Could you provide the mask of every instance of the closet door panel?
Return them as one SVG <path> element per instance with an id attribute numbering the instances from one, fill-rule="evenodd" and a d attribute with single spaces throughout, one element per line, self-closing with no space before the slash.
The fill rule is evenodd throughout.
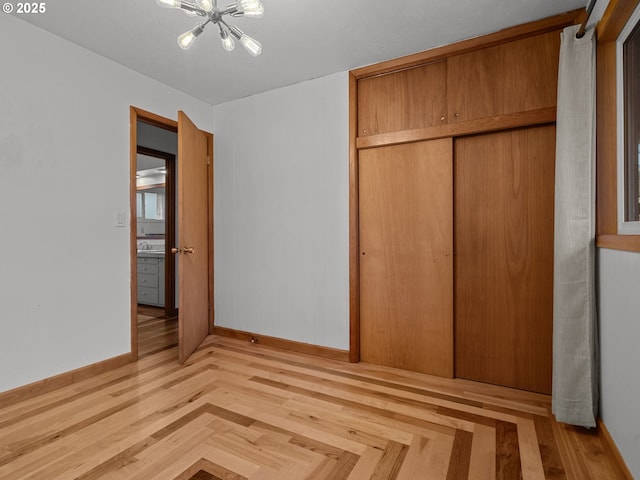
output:
<path id="1" fill-rule="evenodd" d="M 398 131 L 422 128 L 445 123 L 447 107 L 446 99 L 447 61 L 443 60 L 414 68 L 358 80 L 358 136 L 366 136 Z"/>
<path id="2" fill-rule="evenodd" d="M 454 122 L 556 106 L 560 34 L 557 31 L 526 38 L 448 58 L 448 79 L 447 88 L 449 121 Z"/>
<path id="3" fill-rule="evenodd" d="M 555 146 L 555 126 L 543 126 L 456 139 L 455 145 L 455 248 L 456 376 L 469 379 L 544 393 L 551 393 L 553 282 L 553 229 Z"/>
<path id="4" fill-rule="evenodd" d="M 359 152 L 360 303 L 361 360 L 367 362 L 449 377 L 453 376 L 453 273 L 452 250 L 453 244 L 452 139 L 437 140 L 364 150 Z"/>

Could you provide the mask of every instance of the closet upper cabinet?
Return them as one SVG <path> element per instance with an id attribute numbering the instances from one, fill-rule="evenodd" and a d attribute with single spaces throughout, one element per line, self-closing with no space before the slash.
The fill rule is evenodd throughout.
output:
<path id="1" fill-rule="evenodd" d="M 447 82 L 447 61 L 443 60 L 408 69 L 358 80 L 358 136 L 367 136 L 399 131 L 415 129 L 446 123 L 447 102 L 446 98 Z"/>
<path id="2" fill-rule="evenodd" d="M 560 31 L 533 36 L 447 58 L 448 80 L 447 84 L 448 112 L 449 122 L 468 120 L 556 106 L 558 66 L 560 41 Z"/>

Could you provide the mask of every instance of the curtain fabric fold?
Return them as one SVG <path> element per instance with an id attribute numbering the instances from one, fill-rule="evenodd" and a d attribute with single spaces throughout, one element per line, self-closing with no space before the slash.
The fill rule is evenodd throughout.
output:
<path id="1" fill-rule="evenodd" d="M 553 358 L 552 410 L 559 422 L 595 428 L 599 393 L 598 341 L 595 296 L 595 47 L 594 32 L 592 28 L 579 40 L 575 36 L 580 26 L 570 26 L 562 31 L 558 85 L 555 194 L 554 265 Z"/>

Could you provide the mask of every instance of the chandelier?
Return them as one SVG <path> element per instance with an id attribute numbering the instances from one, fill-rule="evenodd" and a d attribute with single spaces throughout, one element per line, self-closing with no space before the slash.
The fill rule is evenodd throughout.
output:
<path id="1" fill-rule="evenodd" d="M 235 47 L 235 39 L 239 41 L 248 52 L 254 56 L 260 55 L 262 48 L 261 43 L 247 35 L 237 27 L 226 23 L 222 16 L 228 15 L 232 17 L 249 17 L 258 18 L 263 16 L 264 8 L 261 0 L 237 0 L 223 9 L 218 9 L 217 0 L 156 0 L 157 5 L 164 8 L 173 8 L 183 10 L 187 15 L 201 17 L 205 19 L 177 38 L 178 45 L 185 50 L 191 47 L 199 35 L 203 32 L 206 25 L 210 23 L 218 25 L 222 46 L 226 51 L 232 51 Z"/>

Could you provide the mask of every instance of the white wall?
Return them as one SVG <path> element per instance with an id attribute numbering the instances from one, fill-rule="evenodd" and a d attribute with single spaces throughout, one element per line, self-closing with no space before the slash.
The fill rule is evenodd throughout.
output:
<path id="1" fill-rule="evenodd" d="M 220 326 L 340 349 L 348 349 L 349 298 L 348 277 L 348 73 L 343 72 L 216 106 L 213 110 L 215 143 L 215 323 Z"/>
<path id="2" fill-rule="evenodd" d="M 640 337 L 640 253 L 634 253 L 603 249 L 599 249 L 599 312 L 601 356 L 601 417 L 635 478 L 640 478 L 640 384 L 638 370 L 640 366 L 640 351 L 638 344 Z"/>
<path id="3" fill-rule="evenodd" d="M 129 227 L 114 227 L 115 212 L 126 212 L 127 226 L 129 221 L 129 106 L 133 105 L 173 119 L 181 108 L 203 129 L 211 130 L 211 106 L 206 104 L 8 15 L 0 15 L 0 151 L 0 249 L 2 256 L 0 271 L 0 392 L 119 355 L 130 351 L 130 276 Z"/>

